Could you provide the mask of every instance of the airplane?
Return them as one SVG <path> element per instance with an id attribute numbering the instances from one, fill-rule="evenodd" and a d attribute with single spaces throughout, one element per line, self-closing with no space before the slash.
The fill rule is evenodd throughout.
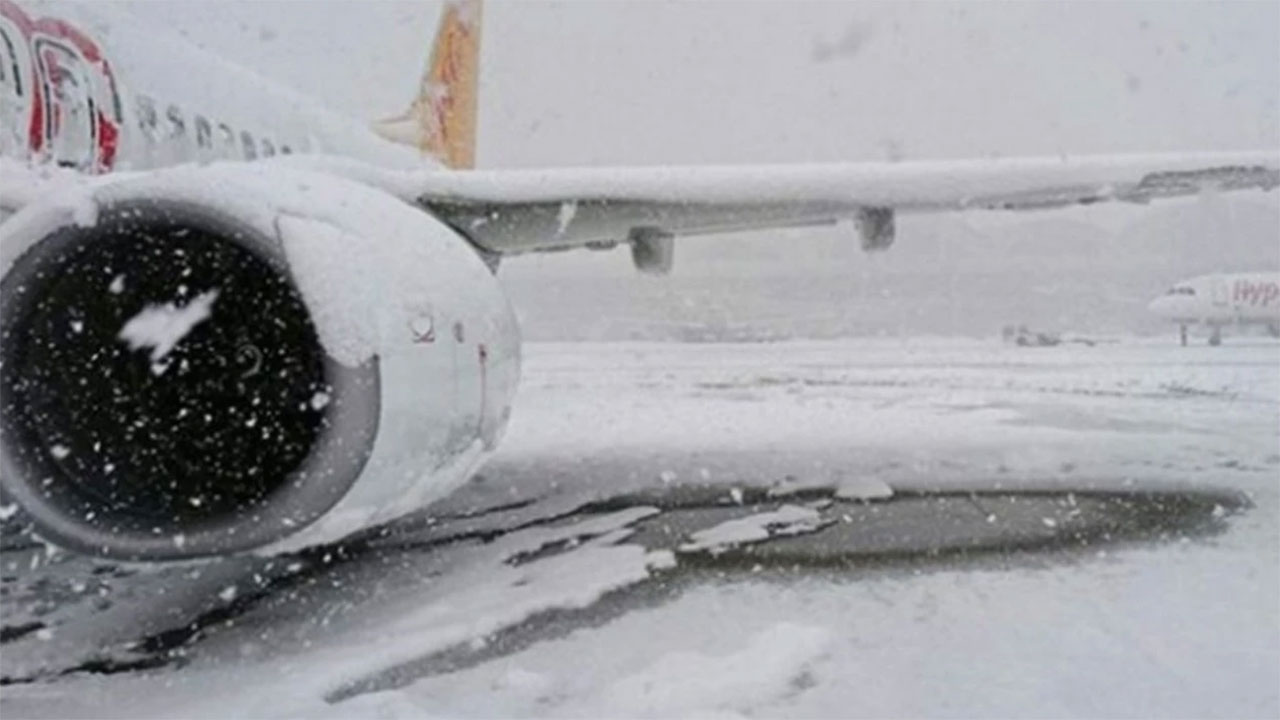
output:
<path id="1" fill-rule="evenodd" d="M 1280 273 L 1266 273 L 1243 273 L 1202 275 L 1178 282 L 1164 294 L 1154 299 L 1148 306 L 1151 313 L 1179 324 L 1181 345 L 1186 346 L 1188 341 L 1188 325 L 1202 324 L 1210 329 L 1209 346 L 1221 345 L 1221 332 L 1224 326 L 1264 325 L 1273 337 L 1280 337 Z"/>
<path id="2" fill-rule="evenodd" d="M 520 328 L 494 273 L 502 260 L 522 253 L 626 246 L 638 271 L 661 274 L 671 270 L 676 238 L 775 227 L 846 224 L 865 251 L 883 251 L 894 242 L 897 214 L 970 210 L 1025 211 L 1109 202 L 1139 203 L 1206 192 L 1269 191 L 1280 185 L 1280 155 L 1274 149 L 1239 153 L 887 163 L 519 170 L 474 170 L 481 7 L 477 0 L 447 2 L 416 98 L 401 116 L 367 126 L 175 38 L 115 14 L 108 5 L 26 4 L 0 0 L 0 233 L 0 487 L 5 502 L 21 508 L 42 540 L 72 551 L 131 561 L 185 560 L 237 553 L 273 554 L 340 539 L 427 506 L 464 482 L 496 446 L 508 421 L 520 369 Z"/>

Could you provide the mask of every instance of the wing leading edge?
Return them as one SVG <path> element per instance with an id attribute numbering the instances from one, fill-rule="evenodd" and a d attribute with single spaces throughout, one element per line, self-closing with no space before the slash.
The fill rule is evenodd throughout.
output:
<path id="1" fill-rule="evenodd" d="M 865 249 L 883 249 L 892 242 L 895 214 L 971 210 L 1036 210 L 1114 201 L 1145 203 L 1155 199 L 1249 189 L 1270 190 L 1280 185 L 1280 152 L 1220 154 L 1038 158 L 917 163 L 505 170 L 415 174 L 411 185 L 415 199 L 486 251 L 496 255 L 631 243 L 641 269 L 663 270 L 668 264 L 671 237 L 855 221 Z"/>

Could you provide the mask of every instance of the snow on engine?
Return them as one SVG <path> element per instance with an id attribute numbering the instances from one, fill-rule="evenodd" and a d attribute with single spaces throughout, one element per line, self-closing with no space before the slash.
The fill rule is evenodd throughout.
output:
<path id="1" fill-rule="evenodd" d="M 326 542 L 409 511 L 452 490 L 494 444 L 505 425 L 520 366 L 516 320 L 493 275 L 470 246 L 433 217 L 379 190 L 318 174 L 241 165 L 218 169 L 178 168 L 142 177 L 73 185 L 8 220 L 0 260 L 0 482 L 8 499 L 19 501 L 42 537 L 82 552 L 128 559 L 176 559 Z"/>

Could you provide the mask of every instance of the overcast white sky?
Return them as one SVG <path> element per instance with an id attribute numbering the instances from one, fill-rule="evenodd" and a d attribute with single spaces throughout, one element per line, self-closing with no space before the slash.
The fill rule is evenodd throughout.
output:
<path id="1" fill-rule="evenodd" d="M 900 155 L 913 159 L 995 155 L 1243 149 L 1280 146 L 1280 2 L 1017 3 L 711 2 L 489 2 L 485 9 L 480 145 L 481 166 L 860 160 Z M 401 111 L 415 87 L 440 9 L 436 2 L 267 2 L 122 2 L 209 49 L 313 95 L 354 116 L 371 118 Z"/>

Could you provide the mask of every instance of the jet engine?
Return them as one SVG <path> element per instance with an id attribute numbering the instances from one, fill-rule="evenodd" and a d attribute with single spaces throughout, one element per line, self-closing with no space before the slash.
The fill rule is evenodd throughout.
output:
<path id="1" fill-rule="evenodd" d="M 519 372 L 519 335 L 513 312 L 491 272 L 465 240 L 426 212 L 379 189 L 321 174 L 262 164 L 183 168 L 68 186 L 23 209 L 0 227 L 0 482 L 6 502 L 19 503 L 42 538 L 77 551 L 131 560 L 179 559 L 254 550 L 273 551 L 328 541 L 427 504 L 464 480 L 504 428 Z"/>

